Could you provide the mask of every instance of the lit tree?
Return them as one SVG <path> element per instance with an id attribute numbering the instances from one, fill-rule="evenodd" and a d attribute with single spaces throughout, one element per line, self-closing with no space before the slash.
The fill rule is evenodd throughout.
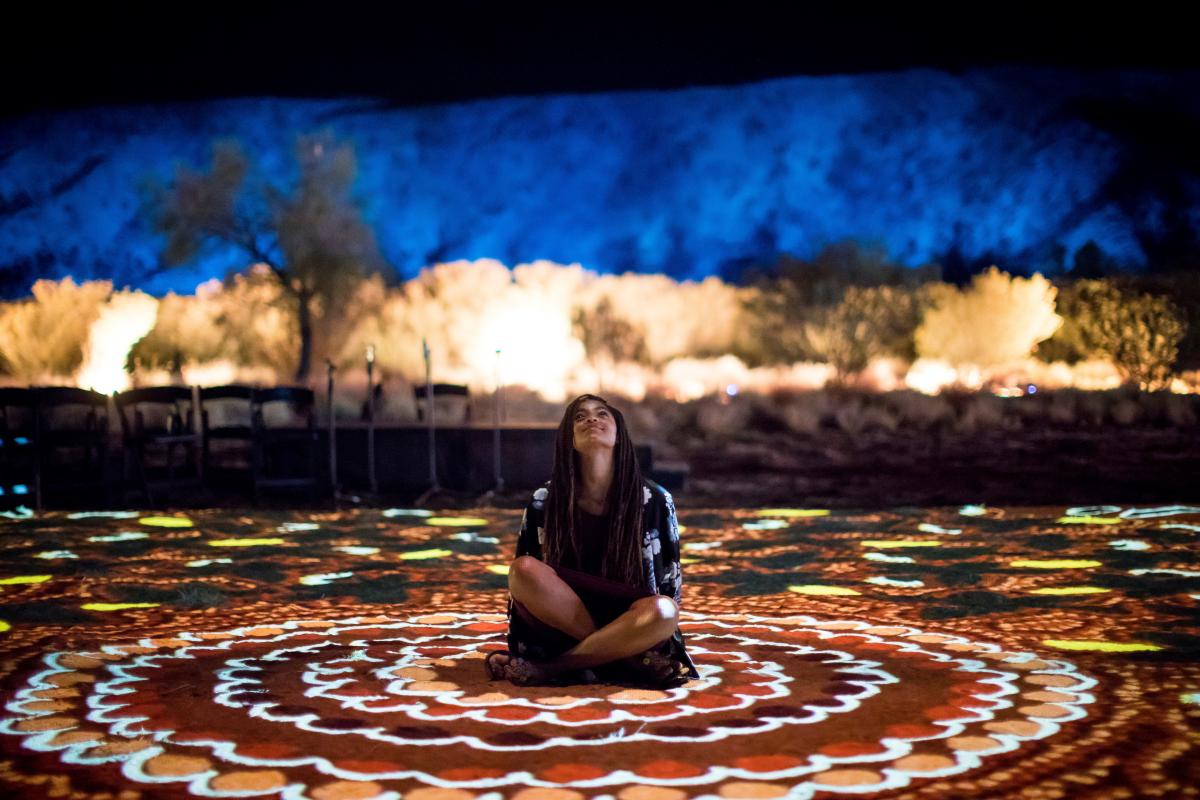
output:
<path id="1" fill-rule="evenodd" d="M 52 376 L 62 378 L 72 375 L 82 364 L 89 331 L 113 291 L 109 281 L 93 281 L 77 284 L 69 277 L 61 281 L 39 280 L 32 287 L 32 298 L 0 306 L 0 370 L 28 382 L 34 382 Z"/>
<path id="2" fill-rule="evenodd" d="M 646 357 L 645 335 L 637 327 L 616 313 L 608 296 L 601 298 L 594 308 L 576 307 L 573 314 L 573 327 L 577 337 L 583 344 L 588 356 L 598 368 L 600 376 L 600 389 L 604 390 L 603 379 L 605 368 L 610 368 L 620 361 L 644 361 Z"/>
<path id="3" fill-rule="evenodd" d="M 849 287 L 845 292 L 840 303 L 832 307 L 814 309 L 810 320 L 804 324 L 803 331 L 812 352 L 835 368 L 838 380 L 843 381 L 851 374 L 863 370 L 874 357 L 894 356 L 913 360 L 913 336 L 932 291 L 928 286 L 915 289 L 897 286 Z"/>
<path id="4" fill-rule="evenodd" d="M 1127 382 L 1143 389 L 1160 389 L 1169 386 L 1179 346 L 1185 332 L 1185 325 L 1173 304 L 1165 298 L 1149 294 L 1122 290 L 1106 280 L 1079 281 L 1073 288 L 1073 327 L 1076 333 L 1075 343 L 1086 355 L 1108 358 L 1113 362 Z"/>
<path id="5" fill-rule="evenodd" d="M 1036 274 L 1030 278 L 1014 277 L 994 267 L 975 276 L 969 286 L 962 290 L 946 285 L 936 287 L 931 306 L 914 335 L 919 356 L 942 359 L 959 368 L 971 366 L 983 368 L 1028 357 L 1037 344 L 1054 334 L 1063 321 L 1055 312 L 1056 289 L 1041 275 Z"/>
<path id="6" fill-rule="evenodd" d="M 225 143 L 215 146 L 211 167 L 205 174 L 179 168 L 173 183 L 152 193 L 151 212 L 158 230 L 166 235 L 164 259 L 173 265 L 193 260 L 207 247 L 233 248 L 266 268 L 295 307 L 299 338 L 296 378 L 306 381 L 314 356 L 315 319 L 330 322 L 360 277 L 382 265 L 373 233 L 361 218 L 361 213 L 350 194 L 356 171 L 356 159 L 351 146 L 334 142 L 327 134 L 299 137 L 296 151 L 300 177 L 288 191 L 251 178 L 250 163 L 236 144 Z"/>

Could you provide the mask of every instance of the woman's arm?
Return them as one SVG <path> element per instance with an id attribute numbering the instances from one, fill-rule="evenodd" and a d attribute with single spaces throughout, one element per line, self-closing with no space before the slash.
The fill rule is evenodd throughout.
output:
<path id="1" fill-rule="evenodd" d="M 681 549 L 677 518 L 672 496 L 668 491 L 660 488 L 665 505 L 664 524 L 664 535 L 660 537 L 662 572 L 659 582 L 659 594 L 673 598 L 677 604 L 681 605 L 682 591 Z"/>
<path id="2" fill-rule="evenodd" d="M 540 488 L 534 494 L 533 498 L 524 511 L 518 536 L 516 552 L 516 558 L 527 554 L 542 561 L 542 534 L 544 523 L 544 505 L 547 494 L 546 488 Z"/>

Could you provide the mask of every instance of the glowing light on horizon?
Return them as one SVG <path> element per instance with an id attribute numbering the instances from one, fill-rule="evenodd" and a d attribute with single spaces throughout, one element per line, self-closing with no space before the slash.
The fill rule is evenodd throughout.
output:
<path id="1" fill-rule="evenodd" d="M 154 327 L 157 317 L 159 301 L 147 294 L 135 291 L 114 293 L 101 310 L 99 316 L 89 329 L 89 338 L 84 350 L 84 361 L 75 378 L 78 386 L 106 394 L 127 389 L 131 382 L 125 367 L 126 359 L 132 347 Z"/>
<path id="2" fill-rule="evenodd" d="M 1020 568 L 1043 569 L 1080 569 L 1093 568 L 1102 566 L 1102 562 L 1094 560 L 1074 559 L 1018 559 L 1010 562 L 1011 567 Z"/>
<path id="3" fill-rule="evenodd" d="M 240 538 L 217 540 L 211 540 L 207 544 L 214 547 L 246 547 L 280 545 L 285 544 L 285 540 L 277 537 L 271 537 L 269 538 Z"/>

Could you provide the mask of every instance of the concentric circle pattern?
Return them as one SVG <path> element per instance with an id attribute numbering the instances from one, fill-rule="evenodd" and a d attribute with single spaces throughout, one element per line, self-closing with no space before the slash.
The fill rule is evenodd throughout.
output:
<path id="1" fill-rule="evenodd" d="M 496 614 L 448 613 L 422 616 L 292 620 L 276 624 L 203 631 L 48 654 L 12 696 L 0 732 L 22 738 L 23 748 L 69 765 L 119 771 L 126 781 L 152 789 L 214 797 L 431 798 L 620 796 L 626 800 L 691 796 L 810 796 L 818 791 L 855 793 L 891 789 L 966 772 L 1059 732 L 1087 715 L 1094 681 L 1066 661 L 912 627 L 803 616 L 685 615 L 683 629 L 701 677 L 673 690 L 657 691 L 602 684 L 522 689 L 487 680 L 480 659 L 502 644 L 506 620 Z"/>

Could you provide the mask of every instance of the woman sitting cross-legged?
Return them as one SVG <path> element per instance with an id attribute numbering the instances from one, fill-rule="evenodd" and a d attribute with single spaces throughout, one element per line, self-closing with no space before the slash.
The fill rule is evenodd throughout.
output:
<path id="1" fill-rule="evenodd" d="M 599 396 L 582 395 L 570 403 L 558 428 L 552 480 L 534 493 L 523 517 L 515 558 L 509 568 L 508 649 L 490 653 L 485 663 L 490 676 L 523 685 L 607 681 L 666 687 L 700 677 L 686 651 L 678 626 L 682 582 L 678 528 L 672 496 L 641 476 L 633 445 L 620 412 Z"/>

